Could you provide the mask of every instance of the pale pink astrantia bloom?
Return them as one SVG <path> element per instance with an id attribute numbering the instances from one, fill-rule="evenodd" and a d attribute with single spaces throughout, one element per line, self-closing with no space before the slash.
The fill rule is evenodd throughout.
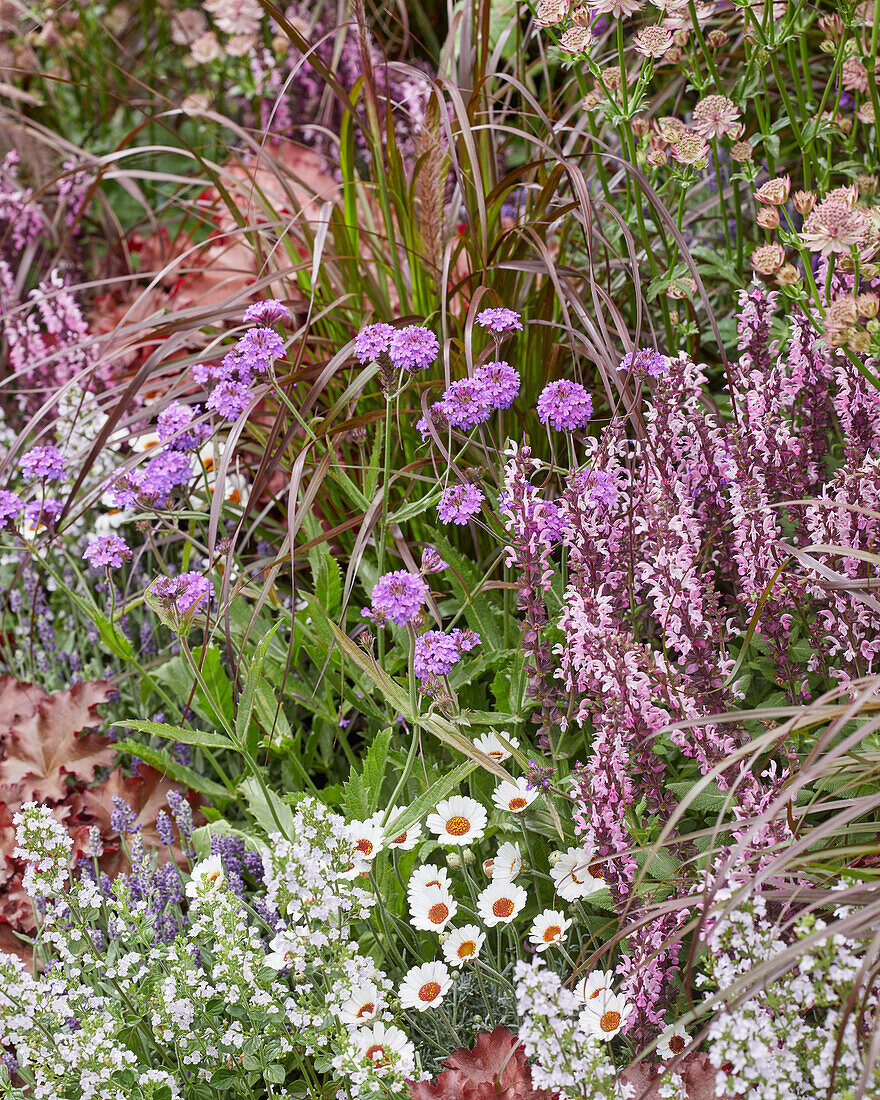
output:
<path id="1" fill-rule="evenodd" d="M 705 97 L 694 107 L 692 129 L 703 138 L 723 137 L 739 128 L 740 112 L 736 105 L 729 97 L 714 94 Z"/>

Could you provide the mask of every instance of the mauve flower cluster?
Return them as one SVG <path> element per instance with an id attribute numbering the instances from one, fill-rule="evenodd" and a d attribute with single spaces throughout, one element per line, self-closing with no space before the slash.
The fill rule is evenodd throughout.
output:
<path id="1" fill-rule="evenodd" d="M 398 329 L 386 323 L 377 323 L 363 328 L 355 339 L 354 347 L 355 355 L 359 362 L 365 363 L 377 360 L 385 354 L 392 365 L 396 370 L 406 370 L 412 373 L 424 369 L 434 363 L 439 352 L 439 340 L 430 330 L 422 326 L 411 325 Z"/>
<path id="2" fill-rule="evenodd" d="M 60 450 L 54 446 L 36 446 L 23 455 L 19 461 L 19 467 L 26 478 L 36 480 L 57 480 L 62 478 L 65 470 L 65 460 Z"/>
<path id="3" fill-rule="evenodd" d="M 213 594 L 213 588 L 209 579 L 198 572 L 189 571 L 174 577 L 163 577 L 154 582 L 150 589 L 151 594 L 157 598 L 168 611 L 175 612 L 179 615 L 186 616 L 197 610 L 205 604 Z"/>
<path id="4" fill-rule="evenodd" d="M 450 487 L 444 490 L 438 504 L 438 516 L 441 522 L 447 523 L 451 522 L 460 525 L 465 523 L 479 512 L 485 499 L 483 492 L 475 485 L 466 483 Z"/>
<path id="5" fill-rule="evenodd" d="M 90 540 L 83 556 L 95 570 L 117 568 L 131 560 L 132 553 L 125 540 L 118 536 L 106 536 Z"/>
<path id="6" fill-rule="evenodd" d="M 373 587 L 371 595 L 371 607 L 363 609 L 362 614 L 377 623 L 388 621 L 400 626 L 412 621 L 419 613 L 426 602 L 428 594 L 428 587 L 422 577 L 404 570 L 399 570 L 384 574 Z"/>
<path id="7" fill-rule="evenodd" d="M 454 629 L 451 633 L 435 630 L 428 631 L 416 639 L 413 665 L 416 676 L 421 680 L 426 680 L 432 677 L 446 676 L 461 659 L 463 654 L 475 648 L 480 643 L 480 635 L 470 630 Z"/>
<path id="8" fill-rule="evenodd" d="M 539 420 L 558 431 L 571 431 L 586 426 L 593 414 L 592 397 L 581 384 L 565 380 L 550 382 L 542 391 L 538 398 L 537 407 Z"/>

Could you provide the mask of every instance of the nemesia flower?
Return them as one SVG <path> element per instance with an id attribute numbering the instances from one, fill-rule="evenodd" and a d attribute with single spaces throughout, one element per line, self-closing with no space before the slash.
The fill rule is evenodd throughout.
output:
<path id="1" fill-rule="evenodd" d="M 439 341 L 431 331 L 421 326 L 410 325 L 400 329 L 395 329 L 389 340 L 388 353 L 395 367 L 413 372 L 426 368 L 435 361 L 439 352 Z"/>
<path id="2" fill-rule="evenodd" d="M 484 364 L 475 370 L 473 378 L 475 382 L 483 388 L 489 404 L 496 409 L 506 409 L 510 407 L 520 392 L 521 382 L 520 374 L 506 362 L 497 361 Z"/>
<path id="3" fill-rule="evenodd" d="M 461 846 L 470 844 L 483 836 L 487 820 L 486 810 L 481 804 L 472 798 L 458 795 L 441 801 L 434 812 L 427 817 L 425 822 L 427 829 L 434 833 L 442 843 Z"/>
<path id="4" fill-rule="evenodd" d="M 503 923 L 508 924 L 520 913 L 527 903 L 528 895 L 524 889 L 508 879 L 493 880 L 478 896 L 477 901 L 478 914 L 488 928 Z"/>
<path id="5" fill-rule="evenodd" d="M 449 970 L 445 963 L 431 962 L 412 968 L 405 976 L 399 988 L 399 997 L 402 1009 L 414 1009 L 421 1012 L 440 1004 L 451 986 L 452 980 Z"/>
<path id="6" fill-rule="evenodd" d="M 19 467 L 26 478 L 44 480 L 57 480 L 63 476 L 65 467 L 65 460 L 60 450 L 52 445 L 34 447 L 19 458 Z"/>
<path id="7" fill-rule="evenodd" d="M 631 1007 L 625 996 L 605 990 L 589 1001 L 579 1017 L 580 1023 L 589 1033 L 600 1039 L 608 1041 L 619 1033 L 625 1025 L 631 1011 Z"/>
<path id="8" fill-rule="evenodd" d="M 186 896 L 191 898 L 202 897 L 208 897 L 216 893 L 222 892 L 226 886 L 226 880 L 220 856 L 213 855 L 196 864 L 192 869 L 190 879 L 186 884 L 185 889 Z"/>
<path id="9" fill-rule="evenodd" d="M 114 535 L 100 538 L 91 539 L 83 555 L 93 569 L 112 568 L 118 568 L 132 559 L 132 552 L 125 541 L 120 537 Z"/>
<path id="10" fill-rule="evenodd" d="M 722 95 L 713 94 L 703 98 L 694 108 L 692 126 L 693 130 L 703 138 L 722 137 L 734 131 L 739 124 L 740 112 L 735 103 L 727 97 Z"/>
<path id="11" fill-rule="evenodd" d="M 244 311 L 243 318 L 244 323 L 256 323 L 264 325 L 272 325 L 281 320 L 291 320 L 290 310 L 278 299 L 267 299 L 251 305 Z"/>
<path id="12" fill-rule="evenodd" d="M 384 999 L 376 984 L 372 981 L 359 983 L 355 985 L 349 998 L 341 1005 L 337 1015 L 342 1024 L 358 1026 L 366 1024 L 375 1019 L 383 1003 Z"/>
<path id="13" fill-rule="evenodd" d="M 16 494 L 7 490 L 0 490 L 0 530 L 4 527 L 12 520 L 18 517 L 24 509 L 24 501 Z"/>
<path id="14" fill-rule="evenodd" d="M 356 1031 L 354 1037 L 362 1057 L 372 1066 L 372 1072 L 381 1075 L 384 1069 L 397 1065 L 408 1074 L 414 1066 L 415 1049 L 403 1031 L 395 1026 L 376 1021 L 371 1027 L 365 1027 Z"/>
<path id="15" fill-rule="evenodd" d="M 590 866 L 593 856 L 590 851 L 572 847 L 551 867 L 550 872 L 556 892 L 566 901 L 574 901 L 582 898 L 603 888 L 604 883 L 590 873 Z"/>
<path id="16" fill-rule="evenodd" d="M 513 881 L 518 875 L 522 867 L 522 857 L 519 842 L 507 842 L 501 843 L 495 856 L 491 861 L 491 877 L 493 881 Z"/>
<path id="17" fill-rule="evenodd" d="M 673 45 L 673 35 L 669 30 L 657 25 L 652 25 L 641 29 L 632 41 L 636 51 L 646 57 L 657 59 L 663 57 Z"/>
<path id="18" fill-rule="evenodd" d="M 660 1035 L 656 1049 L 658 1055 L 664 1059 L 671 1059 L 683 1053 L 691 1038 L 682 1024 L 677 1023 L 667 1029 Z"/>
<path id="19" fill-rule="evenodd" d="M 525 778 L 519 777 L 512 782 L 502 781 L 496 788 L 492 796 L 492 801 L 499 809 L 516 814 L 523 813 L 538 796 L 538 790 L 529 789 Z"/>
<path id="20" fill-rule="evenodd" d="M 474 739 L 474 746 L 496 762 L 502 762 L 510 757 L 511 753 L 495 732 L 489 732 Z M 503 738 L 517 750 L 520 744 L 518 738 L 504 731 Z"/>
<path id="21" fill-rule="evenodd" d="M 548 384 L 539 395 L 537 405 L 538 416 L 541 423 L 548 423 L 554 429 L 560 431 L 571 431 L 585 426 L 590 421 L 593 411 L 591 396 L 581 384 L 565 380 L 559 380 Z"/>
<path id="22" fill-rule="evenodd" d="M 469 484 L 462 484 L 444 489 L 437 507 L 438 517 L 441 522 L 447 523 L 464 524 L 475 515 L 479 513 L 485 498 L 482 492 L 477 486 Z"/>
<path id="23" fill-rule="evenodd" d="M 486 938 L 485 933 L 476 925 L 470 924 L 450 931 L 448 937 L 442 946 L 444 957 L 449 965 L 458 968 L 478 957 Z"/>
<path id="24" fill-rule="evenodd" d="M 613 972 L 596 970 L 589 973 L 575 985 L 574 991 L 585 1004 L 597 998 L 601 993 L 612 991 L 614 976 Z"/>
<path id="25" fill-rule="evenodd" d="M 545 910 L 535 918 L 529 933 L 529 940 L 539 953 L 547 950 L 555 944 L 561 943 L 565 933 L 572 923 L 560 911 L 552 910 Z"/>
<path id="26" fill-rule="evenodd" d="M 496 334 L 501 334 L 517 330 L 521 331 L 523 327 L 520 318 L 520 314 L 508 308 L 501 307 L 499 308 L 488 308 L 481 311 L 476 318 L 478 324 Z"/>
<path id="27" fill-rule="evenodd" d="M 766 182 L 754 192 L 754 196 L 757 201 L 775 206 L 782 206 L 788 201 L 791 185 L 791 180 L 789 174 Z"/>
<path id="28" fill-rule="evenodd" d="M 373 587 L 371 595 L 371 608 L 363 610 L 362 615 L 378 622 L 387 620 L 397 625 L 403 625 L 412 621 L 426 603 L 429 590 L 423 578 L 404 569 L 383 574 Z"/>
<path id="29" fill-rule="evenodd" d="M 445 891 L 451 891 L 451 884 L 447 870 L 432 864 L 425 864 L 414 869 L 407 884 L 407 893 L 409 898 L 422 893 L 428 888 L 439 888 Z"/>
<path id="30" fill-rule="evenodd" d="M 377 360 L 379 355 L 388 351 L 391 338 L 394 334 L 395 330 L 392 325 L 385 323 L 377 323 L 365 327 L 358 334 L 354 342 L 354 355 L 363 364 Z"/>
<path id="31" fill-rule="evenodd" d="M 410 910 L 410 922 L 416 930 L 442 932 L 457 913 L 457 903 L 451 892 L 440 887 L 429 887 L 417 893 L 407 894 Z"/>

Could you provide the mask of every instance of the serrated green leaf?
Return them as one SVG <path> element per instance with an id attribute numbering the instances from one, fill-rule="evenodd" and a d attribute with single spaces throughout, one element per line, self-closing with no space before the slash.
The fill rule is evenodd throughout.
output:
<path id="1" fill-rule="evenodd" d="M 220 735 L 197 730 L 144 720 L 127 720 L 110 723 L 111 727 L 125 727 L 152 734 L 164 738 L 212 749 L 236 749 L 234 743 L 227 737 Z"/>
<path id="2" fill-rule="evenodd" d="M 280 797 L 270 790 L 265 791 L 258 781 L 252 777 L 245 780 L 240 788 L 247 800 L 252 815 L 259 825 L 269 834 L 280 831 L 289 840 L 293 834 L 293 816 L 290 808 Z"/>
<path id="3" fill-rule="evenodd" d="M 368 806 L 368 812 L 373 812 L 378 808 L 388 757 L 390 743 L 392 732 L 391 728 L 385 728 L 376 735 L 364 759 L 362 774 L 366 798 Z"/>
<path id="4" fill-rule="evenodd" d="M 392 519 L 395 523 L 402 524 L 423 513 L 438 502 L 443 490 L 438 489 L 415 501 L 404 504 L 393 511 Z"/>

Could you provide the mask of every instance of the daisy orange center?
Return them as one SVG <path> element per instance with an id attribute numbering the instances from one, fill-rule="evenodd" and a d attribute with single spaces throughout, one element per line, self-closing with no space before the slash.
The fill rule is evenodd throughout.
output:
<path id="1" fill-rule="evenodd" d="M 405 842 L 407 837 L 407 833 L 405 832 L 399 836 L 392 841 L 392 843 L 397 844 L 401 844 Z"/>
<path id="2" fill-rule="evenodd" d="M 439 924 L 443 923 L 449 915 L 449 908 L 443 903 L 438 903 L 430 907 L 428 914 L 428 918 L 432 923 Z"/>
<path id="3" fill-rule="evenodd" d="M 358 1010 L 356 1014 L 356 1018 L 359 1019 L 365 1016 L 369 1016 L 375 1013 L 375 1004 L 372 1002 L 365 1002 Z"/>
<path id="4" fill-rule="evenodd" d="M 419 999 L 424 1002 L 429 1002 L 435 1000 L 439 995 L 441 991 L 440 984 L 432 981 L 421 986 L 418 992 Z"/>
<path id="5" fill-rule="evenodd" d="M 590 874 L 595 878 L 605 878 L 606 870 L 605 864 L 598 861 L 593 861 L 588 868 Z"/>
<path id="6" fill-rule="evenodd" d="M 432 880 L 425 883 L 425 887 L 442 886 L 441 882 L 438 880 Z"/>
<path id="7" fill-rule="evenodd" d="M 545 930 L 543 938 L 545 942 L 552 942 L 561 935 L 561 927 L 556 925 L 549 925 Z"/>
<path id="8" fill-rule="evenodd" d="M 373 843 L 365 838 L 360 840 L 355 846 L 355 850 L 359 851 L 368 856 L 373 852 Z"/>
<path id="9" fill-rule="evenodd" d="M 674 1036 L 669 1039 L 668 1046 L 674 1055 L 680 1054 L 685 1048 L 685 1041 L 683 1037 L 679 1036 Z"/>
<path id="10" fill-rule="evenodd" d="M 502 760 L 503 754 L 500 750 L 494 750 L 486 754 L 491 758 L 495 760 L 500 762 Z"/>
<path id="11" fill-rule="evenodd" d="M 589 999 L 594 999 L 602 992 L 604 992 L 604 987 L 598 987 L 595 991 L 591 993 Z"/>
<path id="12" fill-rule="evenodd" d="M 469 832 L 471 828 L 471 824 L 469 820 L 462 816 L 455 816 L 448 819 L 446 826 L 446 830 L 448 834 L 455 836 L 462 836 Z"/>
<path id="13" fill-rule="evenodd" d="M 388 1057 L 384 1047 L 380 1044 L 374 1044 L 367 1049 L 366 1056 L 374 1066 L 380 1067 L 389 1064 L 390 1059 Z"/>
<path id="14" fill-rule="evenodd" d="M 464 959 L 473 956 L 476 950 L 476 943 L 472 940 L 462 941 L 457 950 L 457 957 Z"/>
<path id="15" fill-rule="evenodd" d="M 501 898 L 494 902 L 492 909 L 493 915 L 500 918 L 511 917 L 515 907 L 511 899 L 507 898 Z"/>
<path id="16" fill-rule="evenodd" d="M 520 797 L 509 800 L 509 808 L 511 811 L 515 811 L 523 809 L 527 806 L 527 800 Z"/>
<path id="17" fill-rule="evenodd" d="M 221 871 L 214 871 L 207 875 L 207 881 L 212 883 L 217 881 L 221 875 Z"/>
<path id="18" fill-rule="evenodd" d="M 620 1026 L 621 1020 L 621 1016 L 618 1012 L 610 1011 L 603 1014 L 600 1020 L 600 1027 L 605 1032 L 610 1032 L 615 1030 Z"/>

